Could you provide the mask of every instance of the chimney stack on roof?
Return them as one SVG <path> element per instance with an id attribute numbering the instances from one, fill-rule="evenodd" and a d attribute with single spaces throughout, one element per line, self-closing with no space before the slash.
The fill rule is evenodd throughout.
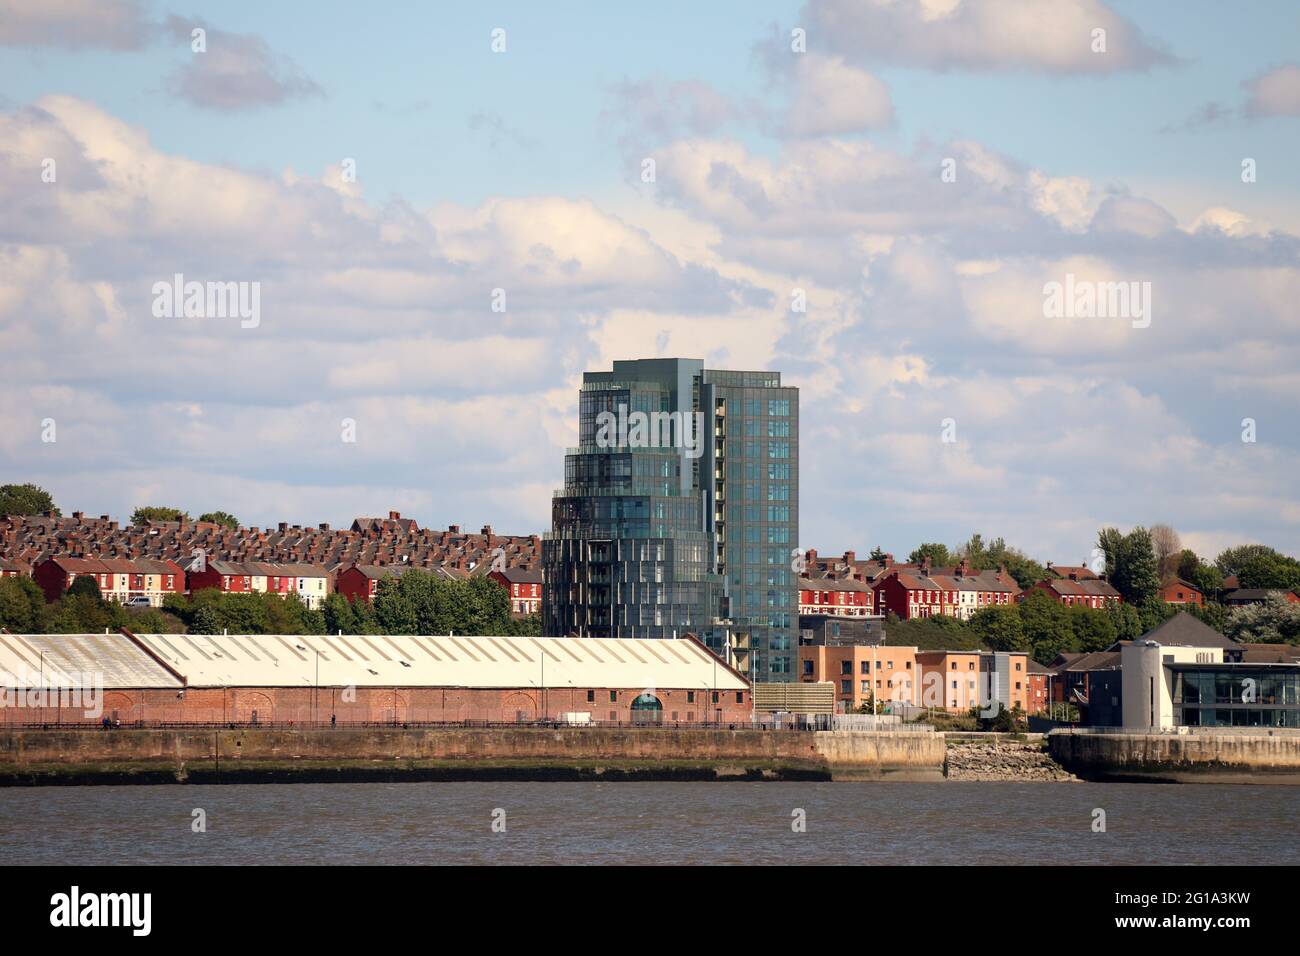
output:
<path id="1" fill-rule="evenodd" d="M 844 552 L 843 559 L 844 563 L 851 566 L 856 562 L 856 552 L 853 550 L 848 550 Z"/>
<path id="2" fill-rule="evenodd" d="M 388 518 L 393 521 L 400 520 L 401 517 L 400 512 L 396 511 L 390 510 L 388 514 Z"/>

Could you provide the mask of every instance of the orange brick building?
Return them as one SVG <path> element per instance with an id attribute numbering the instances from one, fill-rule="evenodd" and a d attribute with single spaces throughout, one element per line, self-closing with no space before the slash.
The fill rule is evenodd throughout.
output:
<path id="1" fill-rule="evenodd" d="M 837 712 L 851 712 L 864 705 L 871 706 L 874 699 L 880 712 L 885 712 L 891 702 L 914 703 L 918 674 L 915 647 L 887 645 L 843 644 L 839 645 L 800 645 L 799 650 L 799 681 L 804 682 L 828 681 L 835 684 Z"/>

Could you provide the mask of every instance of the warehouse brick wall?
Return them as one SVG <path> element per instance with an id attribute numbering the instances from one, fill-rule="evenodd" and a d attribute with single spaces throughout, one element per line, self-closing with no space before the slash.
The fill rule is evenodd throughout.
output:
<path id="1" fill-rule="evenodd" d="M 328 722 L 333 714 L 339 723 L 398 723 L 558 719 L 566 712 L 587 713 L 593 721 L 632 721 L 632 702 L 647 689 L 575 688 L 516 689 L 446 688 L 233 687 L 224 688 L 104 690 L 99 714 L 88 712 L 82 702 L 67 697 L 57 703 L 52 690 L 46 706 L 17 706 L 13 691 L 0 706 L 0 725 L 28 725 L 46 723 L 99 723 L 104 714 L 128 726 L 136 722 L 269 724 Z M 673 689 L 651 691 L 660 702 L 662 722 L 749 721 L 752 714 L 752 692 Z"/>

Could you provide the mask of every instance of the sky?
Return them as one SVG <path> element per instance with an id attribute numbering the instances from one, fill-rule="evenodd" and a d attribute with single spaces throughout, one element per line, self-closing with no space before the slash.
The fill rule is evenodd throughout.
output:
<path id="1" fill-rule="evenodd" d="M 1288 2 L 1105 2 L 1098 0 L 820 0 L 653 4 L 430 4 L 55 2 L 0 2 L 0 483 L 35 481 L 64 508 L 124 519 L 142 503 L 232 512 L 249 525 L 332 523 L 396 509 L 428 526 L 489 524 L 509 534 L 545 531 L 566 445 L 574 444 L 580 374 L 623 358 L 681 355 L 721 368 L 774 368 L 801 389 L 801 546 L 827 553 L 1001 536 L 1041 560 L 1080 564 L 1102 526 L 1168 523 L 1202 556 L 1249 541 L 1300 554 L 1300 267 L 1300 13 Z M 160 306 L 158 286 L 175 277 L 259 290 L 257 322 Z M 1067 283 L 1124 283 L 1150 294 L 1146 317 L 1050 313 L 1047 289 Z"/>

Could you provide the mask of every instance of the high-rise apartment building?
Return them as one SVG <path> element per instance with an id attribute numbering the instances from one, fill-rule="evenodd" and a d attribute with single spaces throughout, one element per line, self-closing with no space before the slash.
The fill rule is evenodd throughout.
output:
<path id="1" fill-rule="evenodd" d="M 612 371 L 585 373 L 579 401 L 579 444 L 565 455 L 565 487 L 554 494 L 552 530 L 543 542 L 543 624 L 546 634 L 628 638 L 681 636 L 690 631 L 756 681 L 794 680 L 798 625 L 798 575 L 792 566 L 798 552 L 798 389 L 781 385 L 780 373 L 706 370 L 702 361 L 687 359 L 616 360 Z"/>

